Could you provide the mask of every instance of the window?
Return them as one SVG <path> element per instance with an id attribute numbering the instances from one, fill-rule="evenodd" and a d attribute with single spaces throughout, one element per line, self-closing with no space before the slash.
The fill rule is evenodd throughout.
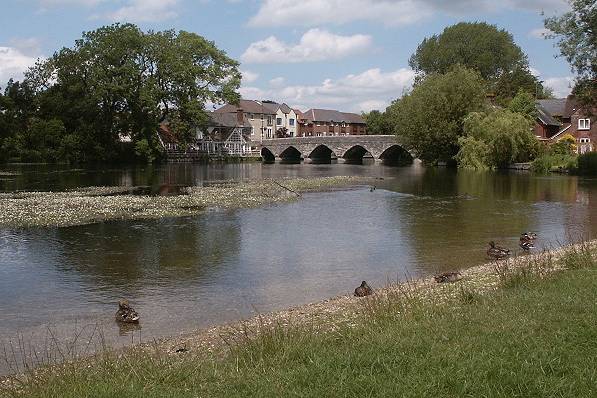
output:
<path id="1" fill-rule="evenodd" d="M 590 138 L 581 138 L 579 139 L 580 143 L 588 143 L 590 142 Z"/>
<path id="2" fill-rule="evenodd" d="M 273 119 L 271 115 L 268 115 L 267 118 L 267 124 L 268 126 L 272 126 Z"/>
<path id="3" fill-rule="evenodd" d="M 590 119 L 579 119 L 578 122 L 578 129 L 581 130 L 589 130 L 590 128 Z"/>
<path id="4" fill-rule="evenodd" d="M 281 126 L 282 124 L 282 118 L 276 118 L 276 122 L 277 126 Z"/>
<path id="5" fill-rule="evenodd" d="M 293 118 L 289 119 L 289 124 L 290 126 L 294 126 L 295 124 L 295 119 L 291 119 Z"/>

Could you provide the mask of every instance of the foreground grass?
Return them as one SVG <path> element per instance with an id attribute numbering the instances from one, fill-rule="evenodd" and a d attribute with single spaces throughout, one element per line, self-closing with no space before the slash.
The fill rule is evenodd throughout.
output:
<path id="1" fill-rule="evenodd" d="M 291 396 L 514 397 L 594 397 L 597 393 L 597 274 L 595 250 L 584 247 L 580 250 L 571 250 L 554 263 L 551 257 L 514 268 L 496 267 L 500 282 L 498 289 L 487 292 L 471 284 L 453 284 L 450 298 L 422 299 L 406 291 L 385 297 L 361 300 L 364 309 L 356 323 L 348 323 L 322 333 L 314 324 L 291 328 L 274 327 L 262 330 L 260 337 L 232 345 L 226 357 L 215 358 L 192 352 L 174 355 L 138 353 L 104 355 L 89 364 L 75 363 L 41 372 L 15 382 L 15 388 L 2 390 L 5 396 L 32 397 L 181 397 L 244 396 L 267 397 Z M 546 272 L 555 266 L 564 267 L 559 272 Z"/>

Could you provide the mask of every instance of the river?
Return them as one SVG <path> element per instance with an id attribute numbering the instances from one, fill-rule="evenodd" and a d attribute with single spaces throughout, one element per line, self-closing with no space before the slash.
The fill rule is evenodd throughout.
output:
<path id="1" fill-rule="evenodd" d="M 516 250 L 520 232 L 533 230 L 539 234 L 538 248 L 550 248 L 572 239 L 597 238 L 597 180 L 557 175 L 537 176 L 524 172 L 468 172 L 439 168 L 425 168 L 416 163 L 409 167 L 391 167 L 380 164 L 279 164 L 242 163 L 205 165 L 177 164 L 152 167 L 73 169 L 55 166 L 6 166 L 0 169 L 0 191 L 31 190 L 62 190 L 85 186 L 114 185 L 149 186 L 154 193 L 168 192 L 172 186 L 204 185 L 217 180 L 346 175 L 382 177 L 374 191 L 365 186 L 302 195 L 299 201 L 231 211 L 211 210 L 196 217 L 104 223 L 64 228 L 0 229 L 0 347 L 14 347 L 20 339 L 35 349 L 48 345 L 48 336 L 71 340 L 83 328 L 83 341 L 89 332 L 101 329 L 105 343 L 115 346 L 193 331 L 208 326 L 352 292 L 362 279 L 374 286 L 485 263 L 487 242 L 493 240 Z M 119 298 L 127 298 L 141 315 L 141 330 L 123 331 L 113 320 Z M 0 364 L 0 373 L 10 371 L 6 364 Z"/>

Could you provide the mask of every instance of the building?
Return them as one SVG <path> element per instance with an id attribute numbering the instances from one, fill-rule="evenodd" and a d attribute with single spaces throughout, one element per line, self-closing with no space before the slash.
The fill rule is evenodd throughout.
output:
<path id="1" fill-rule="evenodd" d="M 228 113 L 221 113 L 209 112 L 209 122 L 207 128 L 203 129 L 198 128 L 196 131 L 196 142 L 193 148 L 209 155 L 221 155 L 246 156 L 252 154 L 251 141 L 251 134 L 253 128 L 242 110 L 238 110 L 236 114 Z"/>
<path id="2" fill-rule="evenodd" d="M 353 135 L 366 135 L 366 123 L 360 114 L 341 112 L 336 110 L 316 109 L 311 109 L 298 115 L 299 121 L 299 127 L 298 136 L 330 136 Z"/>
<path id="3" fill-rule="evenodd" d="M 590 151 L 597 150 L 597 146 L 593 144 L 597 142 L 597 127 L 595 124 L 595 114 L 597 114 L 597 107 L 594 107 L 590 113 L 588 108 L 580 104 L 572 94 L 566 98 L 560 99 L 554 99 L 538 100 L 536 105 L 537 109 L 537 117 L 534 132 L 538 139 L 548 142 L 554 142 L 568 134 L 576 139 L 578 153 L 584 153 Z"/>
<path id="4" fill-rule="evenodd" d="M 270 101 L 264 101 L 264 105 L 271 109 L 273 111 L 275 111 L 275 138 L 283 138 L 294 137 L 298 135 L 298 119 L 296 111 L 284 103 L 280 104 Z"/>
<path id="5" fill-rule="evenodd" d="M 242 110 L 251 126 L 250 140 L 255 143 L 261 142 L 262 139 L 273 138 L 275 137 L 276 127 L 274 124 L 277 116 L 277 112 L 272 105 L 272 103 L 266 103 L 259 101 L 241 99 L 239 105 L 227 104 L 218 109 L 213 112 L 215 114 L 231 114 L 236 115 L 239 110 Z"/>
<path id="6" fill-rule="evenodd" d="M 246 156 L 253 153 L 251 146 L 251 137 L 252 127 L 243 111 L 239 110 L 235 113 L 222 113 L 208 112 L 209 119 L 206 127 L 196 127 L 194 134 L 195 134 L 194 141 L 188 145 L 181 146 L 176 134 L 170 127 L 168 120 L 160 123 L 157 133 L 158 139 L 170 158 L 175 156 L 179 158 L 189 157 L 190 158 L 206 155 L 211 156 Z"/>

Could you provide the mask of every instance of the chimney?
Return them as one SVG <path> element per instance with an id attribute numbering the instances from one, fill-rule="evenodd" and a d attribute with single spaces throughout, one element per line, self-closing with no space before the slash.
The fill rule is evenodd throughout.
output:
<path id="1" fill-rule="evenodd" d="M 244 113 L 242 108 L 238 108 L 237 111 L 237 122 L 242 125 L 243 123 L 244 125 Z"/>

